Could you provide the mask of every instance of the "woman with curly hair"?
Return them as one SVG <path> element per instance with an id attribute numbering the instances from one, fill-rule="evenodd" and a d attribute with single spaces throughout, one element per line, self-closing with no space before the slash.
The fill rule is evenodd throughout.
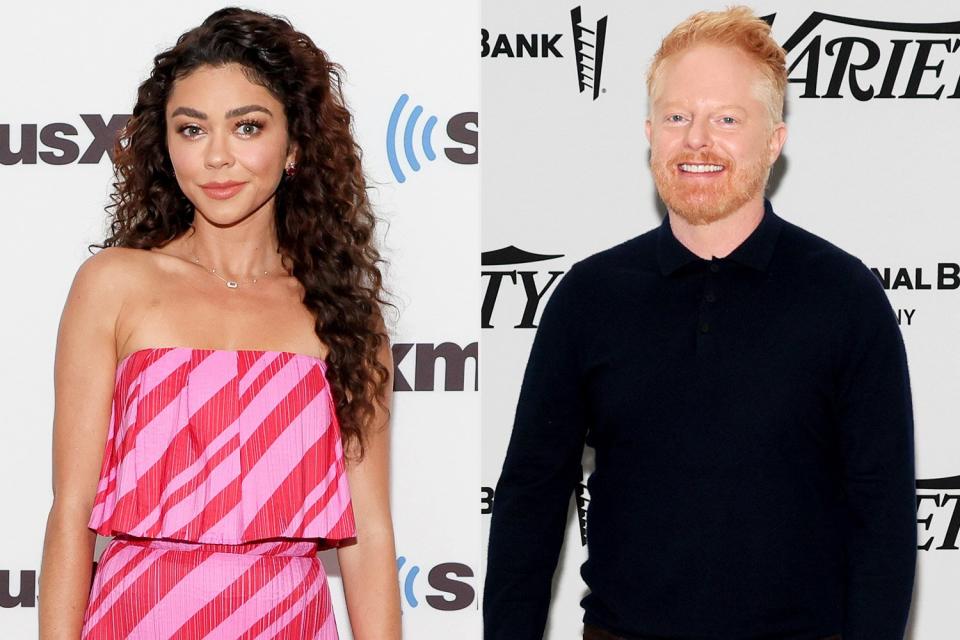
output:
<path id="1" fill-rule="evenodd" d="M 341 69 L 284 19 L 229 7 L 216 12 L 158 56 L 116 145 L 110 235 L 78 269 L 65 304 L 57 336 L 53 449 L 53 502 L 46 528 L 40 584 L 40 638 L 338 638 L 329 591 L 318 549 L 336 547 L 354 638 L 400 638 L 400 604 L 388 486 L 388 420 L 393 364 L 380 308 L 385 304 L 372 212 L 340 84 Z M 90 581 L 96 534 L 112 537 Z"/>

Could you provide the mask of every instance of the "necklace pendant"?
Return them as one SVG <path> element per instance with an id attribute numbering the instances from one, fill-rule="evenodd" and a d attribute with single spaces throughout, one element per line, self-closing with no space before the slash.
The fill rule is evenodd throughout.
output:
<path id="1" fill-rule="evenodd" d="M 238 284 L 236 281 L 228 280 L 226 283 L 227 287 L 235 289 L 236 288 L 238 288 Z"/>

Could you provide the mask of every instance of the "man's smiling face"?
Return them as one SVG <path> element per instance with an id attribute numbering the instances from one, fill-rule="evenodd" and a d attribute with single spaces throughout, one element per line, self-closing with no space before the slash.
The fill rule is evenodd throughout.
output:
<path id="1" fill-rule="evenodd" d="M 653 88 L 649 118 L 646 123 L 646 133 L 651 146 L 651 167 L 657 189 L 667 208 L 692 224 L 707 224 L 727 217 L 755 199 L 761 202 L 770 167 L 778 156 L 786 135 L 785 124 L 773 122 L 768 105 L 769 84 L 757 64 L 744 52 L 732 46 L 700 44 L 665 59 Z"/>

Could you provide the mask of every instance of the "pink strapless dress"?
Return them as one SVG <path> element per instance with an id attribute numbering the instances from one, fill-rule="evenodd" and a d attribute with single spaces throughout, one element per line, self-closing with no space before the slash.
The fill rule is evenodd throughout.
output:
<path id="1" fill-rule="evenodd" d="M 325 377 L 326 363 L 317 357 L 287 352 L 159 347 L 135 351 L 118 363 L 110 423 L 96 498 L 88 526 L 103 536 L 115 536 L 100 556 L 84 617 L 82 639 L 303 639 L 332 640 L 338 637 L 326 575 L 316 551 L 353 540 L 356 531 L 334 403 Z"/>

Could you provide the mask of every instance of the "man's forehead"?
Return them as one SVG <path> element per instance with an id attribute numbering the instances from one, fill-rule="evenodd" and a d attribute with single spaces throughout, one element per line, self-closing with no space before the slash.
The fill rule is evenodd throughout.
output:
<path id="1" fill-rule="evenodd" d="M 709 96 L 702 96 L 695 98 L 688 98 L 684 99 L 675 97 L 671 99 L 657 99 L 653 101 L 657 106 L 664 109 L 677 108 L 687 108 L 700 105 L 726 111 L 748 111 L 747 106 L 742 102 L 726 102 L 719 100 L 711 100 Z"/>
<path id="2" fill-rule="evenodd" d="M 669 55 L 663 61 L 664 71 L 675 70 L 686 66 L 701 67 L 707 65 L 715 67 L 728 66 L 732 68 L 756 68 L 756 62 L 743 49 L 734 45 L 706 42 L 692 45 Z"/>
<path id="3" fill-rule="evenodd" d="M 758 98 L 757 84 L 764 82 L 764 76 L 757 63 L 738 48 L 730 46 L 706 44 L 696 46 L 677 53 L 664 60 L 655 87 L 653 102 L 658 106 L 664 106 L 668 103 L 683 103 L 689 106 L 694 103 L 707 103 L 715 107 L 731 106 L 746 110 L 754 106 Z"/>

